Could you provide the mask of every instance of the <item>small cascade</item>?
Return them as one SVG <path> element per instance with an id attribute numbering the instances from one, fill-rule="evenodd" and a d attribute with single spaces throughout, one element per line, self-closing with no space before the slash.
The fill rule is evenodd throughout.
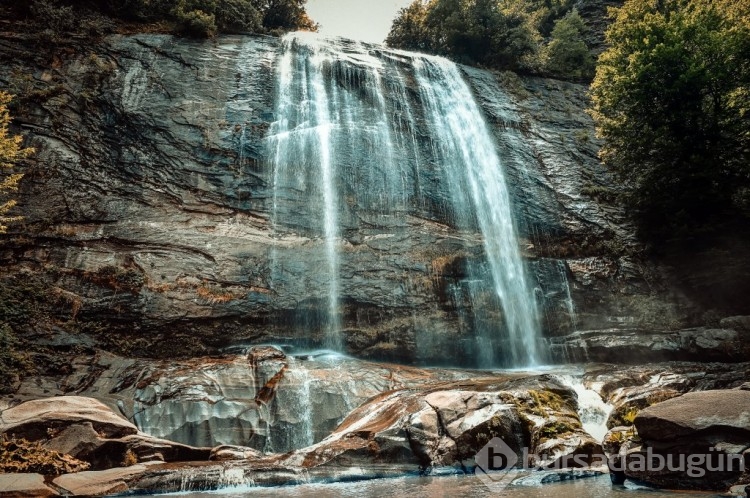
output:
<path id="1" fill-rule="evenodd" d="M 247 123 L 243 123 L 239 126 L 238 155 L 237 153 L 238 159 L 237 166 L 240 171 L 245 167 L 246 155 L 247 131 Z"/>
<path id="2" fill-rule="evenodd" d="M 559 377 L 562 382 L 570 387 L 576 392 L 578 400 L 578 414 L 584 429 L 587 432 L 598 441 L 602 441 L 608 432 L 607 421 L 614 407 L 610 404 L 604 401 L 598 392 L 585 386 L 581 378 L 575 376 L 565 375 Z"/>
<path id="3" fill-rule="evenodd" d="M 569 283 L 567 275 L 568 275 L 568 271 L 566 262 L 562 260 L 557 260 L 557 266 L 561 283 L 566 295 L 564 303 L 565 303 L 567 313 L 570 318 L 571 328 L 571 332 L 577 331 L 578 327 L 577 317 L 574 303 L 572 297 Z"/>
<path id="4" fill-rule="evenodd" d="M 282 387 L 285 391 L 278 401 L 277 409 L 286 410 L 288 419 L 297 421 L 297 423 L 289 427 L 288 438 L 286 448 L 301 448 L 312 445 L 315 441 L 314 426 L 313 427 L 314 413 L 313 401 L 311 391 L 314 379 L 309 371 L 300 360 L 290 359 L 290 374 Z"/>
<path id="5" fill-rule="evenodd" d="M 205 470 L 197 468 L 191 471 L 184 470 L 181 474 L 180 493 L 198 492 L 219 489 L 225 492 L 232 490 L 237 490 L 251 488 L 254 484 L 253 479 L 248 475 L 246 476 L 245 470 L 241 468 L 229 468 Z"/>

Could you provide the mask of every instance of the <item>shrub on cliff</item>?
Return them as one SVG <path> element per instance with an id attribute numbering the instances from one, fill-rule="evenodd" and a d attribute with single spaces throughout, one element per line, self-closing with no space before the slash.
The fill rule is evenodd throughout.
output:
<path id="1" fill-rule="evenodd" d="M 9 194 L 17 190 L 19 182 L 23 175 L 11 172 L 18 161 L 30 155 L 34 150 L 21 147 L 22 137 L 10 135 L 8 128 L 11 118 L 7 107 L 13 98 L 8 94 L 0 91 L 0 176 L 0 212 L 0 235 L 7 230 L 7 223 L 17 220 L 17 217 L 6 216 L 16 204 L 16 200 L 8 199 Z"/>
<path id="2" fill-rule="evenodd" d="M 546 72 L 554 76 L 574 80 L 589 80 L 594 76 L 595 62 L 594 57 L 584 40 L 586 28 L 578 12 L 574 9 L 563 17 L 555 22 L 551 35 L 551 40 L 544 50 L 544 65 Z"/>

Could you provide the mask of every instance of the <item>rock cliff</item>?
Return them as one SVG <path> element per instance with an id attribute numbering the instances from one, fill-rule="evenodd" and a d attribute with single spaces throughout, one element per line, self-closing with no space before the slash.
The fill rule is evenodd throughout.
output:
<path id="1" fill-rule="evenodd" d="M 23 302 L 21 311 L 3 311 L 30 340 L 94 346 L 140 356 L 189 356 L 239 344 L 264 343 L 316 345 L 321 341 L 326 284 L 314 269 L 324 267 L 320 237 L 307 223 L 316 216 L 304 195 L 285 203 L 285 230 L 273 226 L 273 173 L 269 165 L 268 129 L 274 121 L 275 79 L 280 40 L 261 36 L 224 36 L 210 42 L 193 42 L 162 35 L 112 36 L 90 46 L 75 43 L 35 53 L 32 42 L 19 35 L 5 34 L 0 48 L 1 84 L 22 95 L 15 110 L 19 126 L 38 153 L 26 170 L 20 198 L 24 222 L 0 242 L 4 278 L 11 299 Z M 586 87 L 552 80 L 519 77 L 464 67 L 463 71 L 490 123 L 509 180 L 524 252 L 541 309 L 544 336 L 562 336 L 576 330 L 627 328 L 663 329 L 679 327 L 691 318 L 681 294 L 665 286 L 658 271 L 642 261 L 619 209 L 603 201 L 612 186 L 597 157 L 598 144 L 586 109 Z M 377 207 L 356 194 L 355 170 L 342 172 L 340 188 L 349 214 L 341 220 L 340 296 L 345 351 L 363 357 L 432 364 L 473 365 L 477 354 L 472 317 L 476 309 L 493 309 L 492 296 L 467 301 L 473 268 L 485 265 L 480 235 L 461 229 L 442 207 L 452 188 L 436 177 L 430 164 L 419 164 L 416 173 L 426 182 L 421 201 L 396 219 L 380 216 Z M 382 50 L 375 46 L 343 46 L 344 57 Z M 427 138 L 416 133 L 417 148 L 425 147 Z M 497 321 L 490 312 L 481 320 Z"/>

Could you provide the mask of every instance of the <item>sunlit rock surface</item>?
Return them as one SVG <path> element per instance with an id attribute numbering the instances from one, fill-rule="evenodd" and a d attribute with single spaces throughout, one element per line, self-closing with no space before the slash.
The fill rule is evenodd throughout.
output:
<path id="1" fill-rule="evenodd" d="M 194 446 L 239 445 L 267 453 L 284 452 L 313 444 L 327 436 L 349 413 L 371 397 L 389 390 L 427 385 L 472 377 L 476 372 L 453 370 L 428 370 L 403 366 L 359 361 L 336 354 L 323 352 L 288 355 L 273 347 L 254 347 L 246 354 L 175 361 L 134 360 L 101 353 L 95 358 L 79 357 L 74 361 L 75 369 L 62 384 L 49 378 L 31 377 L 24 382 L 14 397 L 3 399 L 0 409 L 15 405 L 24 400 L 73 392 L 98 399 L 109 407 L 95 401 L 112 417 L 130 428 L 132 435 L 138 429 L 152 436 Z M 135 426 L 111 414 L 110 408 L 133 422 Z M 0 414 L 10 418 L 18 407 Z M 66 396 L 58 399 L 60 403 L 78 398 Z M 86 378 L 86 384 L 76 384 L 76 379 Z"/>

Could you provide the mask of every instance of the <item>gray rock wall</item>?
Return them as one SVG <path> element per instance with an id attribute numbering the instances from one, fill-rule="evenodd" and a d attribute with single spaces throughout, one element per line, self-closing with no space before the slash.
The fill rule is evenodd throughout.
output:
<path id="1" fill-rule="evenodd" d="M 189 355 L 238 344 L 285 343 L 315 346 L 322 336 L 320 310 L 326 307 L 324 282 L 308 269 L 324 265 L 322 241 L 302 223 L 277 236 L 270 222 L 271 190 L 265 137 L 274 118 L 274 73 L 279 40 L 271 37 L 227 36 L 208 42 L 187 41 L 160 35 L 112 36 L 99 44 L 62 51 L 50 61 L 18 55 L 29 49 L 21 37 L 6 39 L 0 51 L 3 70 L 0 83 L 10 88 L 19 87 L 18 72 L 32 74 L 17 111 L 20 127 L 38 152 L 26 173 L 20 198 L 24 220 L 0 246 L 3 274 L 41 280 L 57 301 L 51 316 L 30 325 L 32 341 L 61 329 L 75 333 L 73 340 L 137 355 L 160 356 Z M 679 296 L 665 293 L 654 270 L 634 256 L 636 247 L 618 209 L 596 201 L 590 193 L 609 186 L 609 178 L 599 162 L 584 86 L 543 79 L 525 79 L 465 67 L 464 72 L 497 137 L 498 148 L 510 178 L 524 251 L 542 308 L 545 336 L 560 336 L 575 330 L 635 326 L 661 328 L 684 319 Z M 480 236 L 455 229 L 449 215 L 427 205 L 396 224 L 368 220 L 363 206 L 352 210 L 365 217 L 344 222 L 340 270 L 345 350 L 362 357 L 437 364 L 473 364 L 477 352 L 470 309 L 455 290 L 468 275 L 467 266 L 484 264 Z M 437 184 L 426 191 L 437 200 L 451 187 Z M 298 203 L 299 221 L 311 218 L 305 202 Z M 287 219 L 295 220 L 293 203 Z"/>

